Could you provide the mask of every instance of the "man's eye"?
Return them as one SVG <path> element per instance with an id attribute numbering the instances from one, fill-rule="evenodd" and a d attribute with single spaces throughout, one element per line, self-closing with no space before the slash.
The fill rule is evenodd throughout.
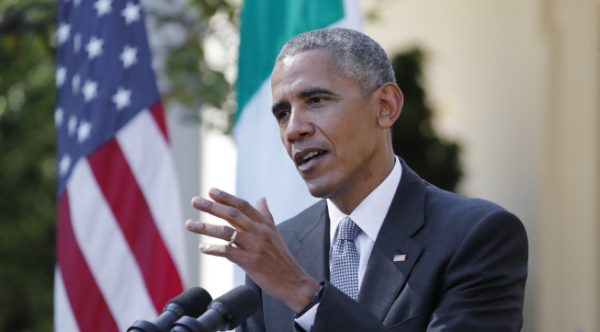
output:
<path id="1" fill-rule="evenodd" d="M 315 96 L 310 98 L 307 101 L 308 104 L 317 104 L 322 102 L 326 99 L 320 96 Z"/>
<path id="2" fill-rule="evenodd" d="M 277 121 L 280 122 L 289 115 L 290 112 L 287 110 L 280 110 L 276 112 L 275 111 L 274 115 Z"/>

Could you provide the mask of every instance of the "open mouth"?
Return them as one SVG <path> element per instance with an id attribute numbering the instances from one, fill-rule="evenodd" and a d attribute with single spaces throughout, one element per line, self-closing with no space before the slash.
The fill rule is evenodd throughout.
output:
<path id="1" fill-rule="evenodd" d="M 294 161 L 297 167 L 301 168 L 305 168 L 309 167 L 312 163 L 312 162 L 316 160 L 325 154 L 326 154 L 326 150 L 311 149 L 310 150 L 300 151 L 297 152 L 294 156 Z"/>

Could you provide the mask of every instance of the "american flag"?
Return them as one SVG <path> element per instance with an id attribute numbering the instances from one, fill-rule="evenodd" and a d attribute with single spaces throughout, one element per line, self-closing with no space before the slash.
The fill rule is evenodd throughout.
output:
<path id="1" fill-rule="evenodd" d="M 60 0 L 57 35 L 58 57 L 56 76 L 58 98 L 55 114 L 58 144 L 57 153 L 57 265 L 55 271 L 55 331 L 124 331 L 137 319 L 153 320 L 161 311 L 165 303 L 183 290 L 184 257 L 182 220 L 175 172 L 162 108 L 151 64 L 142 9 L 137 0 Z"/>

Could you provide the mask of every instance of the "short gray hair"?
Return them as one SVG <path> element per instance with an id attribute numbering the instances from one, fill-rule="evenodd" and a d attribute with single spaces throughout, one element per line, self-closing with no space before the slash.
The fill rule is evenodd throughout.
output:
<path id="1" fill-rule="evenodd" d="M 354 80 L 360 84 L 365 92 L 369 93 L 385 83 L 396 83 L 394 72 L 389 59 L 385 52 L 379 44 L 363 33 L 353 30 L 341 28 L 329 28 L 304 32 L 294 37 L 285 44 L 276 59 L 276 64 L 286 58 L 305 51 L 320 49 L 328 50 L 332 53 L 336 68 L 343 77 Z"/>

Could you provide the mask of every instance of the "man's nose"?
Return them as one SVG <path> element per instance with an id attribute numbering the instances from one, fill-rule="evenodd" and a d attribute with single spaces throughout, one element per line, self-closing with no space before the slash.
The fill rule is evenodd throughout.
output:
<path id="1" fill-rule="evenodd" d="M 285 131 L 286 139 L 290 142 L 295 142 L 301 140 L 314 133 L 314 125 L 309 114 L 305 110 L 301 109 L 292 109 Z"/>

